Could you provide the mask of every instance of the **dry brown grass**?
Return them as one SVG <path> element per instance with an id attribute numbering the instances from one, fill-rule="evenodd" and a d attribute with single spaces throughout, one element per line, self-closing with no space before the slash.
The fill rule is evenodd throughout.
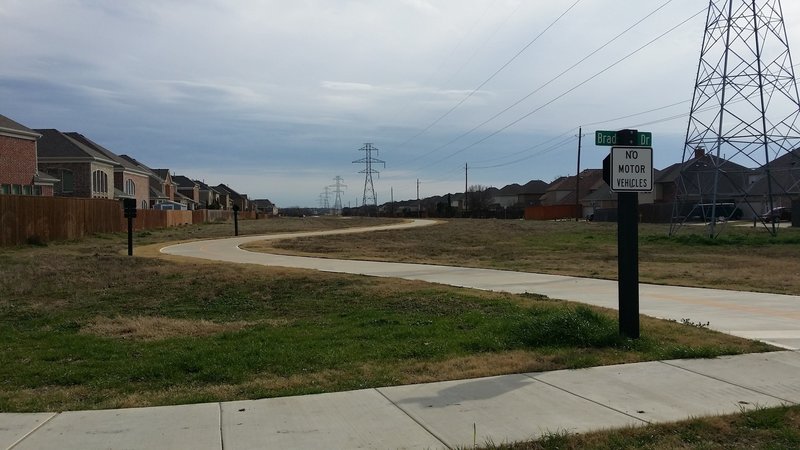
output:
<path id="1" fill-rule="evenodd" d="M 129 317 L 118 317 L 113 318 L 97 317 L 82 328 L 80 332 L 97 336 L 146 341 L 153 341 L 178 337 L 204 337 L 226 332 L 238 331 L 255 325 L 284 326 L 288 324 L 288 320 L 264 320 L 256 322 L 243 321 L 219 323 L 206 320 L 193 320 L 162 317 L 149 317 L 145 316 Z"/>

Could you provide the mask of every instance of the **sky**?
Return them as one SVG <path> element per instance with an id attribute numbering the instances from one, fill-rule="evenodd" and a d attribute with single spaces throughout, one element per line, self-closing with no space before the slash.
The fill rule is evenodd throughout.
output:
<path id="1" fill-rule="evenodd" d="M 576 172 L 579 127 L 586 136 L 581 140 L 581 168 L 599 168 L 609 148 L 594 146 L 593 131 L 632 128 L 653 132 L 654 163 L 657 169 L 681 161 L 708 2 L 693 0 L 522 0 L 1 0 L 0 5 L 0 113 L 26 126 L 79 132 L 116 153 L 132 156 L 153 168 L 163 168 L 214 185 L 223 182 L 252 198 L 268 198 L 280 206 L 318 206 L 322 192 L 340 175 L 345 181 L 344 206 L 356 206 L 362 201 L 365 184 L 362 146 L 368 142 L 378 149 L 373 181 L 378 202 L 416 198 L 417 180 L 421 197 L 464 191 L 464 183 L 496 187 L 538 179 L 548 182 Z M 800 2 L 782 2 L 790 45 L 800 45 Z"/>

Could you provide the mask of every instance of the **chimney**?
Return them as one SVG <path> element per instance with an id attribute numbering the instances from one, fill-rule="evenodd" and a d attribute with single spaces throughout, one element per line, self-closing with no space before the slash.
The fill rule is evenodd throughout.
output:
<path id="1" fill-rule="evenodd" d="M 699 146 L 695 148 L 694 153 L 695 159 L 704 157 L 705 155 L 705 149 L 701 146 Z"/>

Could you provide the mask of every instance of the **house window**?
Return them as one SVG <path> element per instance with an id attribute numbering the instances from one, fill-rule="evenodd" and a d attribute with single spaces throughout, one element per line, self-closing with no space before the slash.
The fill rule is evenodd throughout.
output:
<path id="1" fill-rule="evenodd" d="M 125 193 L 129 195 L 135 195 L 136 192 L 134 180 L 128 179 L 125 184 Z"/>
<path id="2" fill-rule="evenodd" d="M 30 185 L 26 185 L 22 186 L 22 191 L 23 195 L 31 195 L 32 193 L 32 186 Z"/>
<path id="3" fill-rule="evenodd" d="M 143 200 L 141 204 L 141 209 L 148 209 L 148 202 L 145 200 Z"/>
<path id="4" fill-rule="evenodd" d="M 13 195 L 17 195 L 21 194 L 21 185 L 18 185 L 15 184 L 11 185 L 11 194 Z"/>
<path id="5" fill-rule="evenodd" d="M 108 194 L 108 175 L 102 171 L 98 170 L 93 172 L 92 179 L 92 188 L 94 193 L 104 194 Z"/>
<path id="6" fill-rule="evenodd" d="M 4 184 L 0 185 L 0 194 L 5 195 L 9 195 L 11 192 L 11 185 L 9 184 Z"/>
<path id="7" fill-rule="evenodd" d="M 35 185 L 33 188 L 33 195 L 38 196 L 42 196 L 42 187 L 38 185 Z"/>
<path id="8" fill-rule="evenodd" d="M 74 173 L 70 170 L 62 169 L 60 177 L 61 179 L 61 189 L 62 193 L 70 193 L 74 191 Z"/>

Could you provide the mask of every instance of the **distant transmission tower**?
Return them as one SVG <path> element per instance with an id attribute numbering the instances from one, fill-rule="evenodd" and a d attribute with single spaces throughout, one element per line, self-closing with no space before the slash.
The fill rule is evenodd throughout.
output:
<path id="1" fill-rule="evenodd" d="M 323 214 L 330 214 L 330 191 L 328 186 L 326 186 L 323 193 L 320 194 L 319 200 L 321 209 Z"/>
<path id="2" fill-rule="evenodd" d="M 366 174 L 362 204 L 364 206 L 373 205 L 377 207 L 377 196 L 374 189 L 373 178 L 372 174 L 379 174 L 379 171 L 373 169 L 373 164 L 382 164 L 385 168 L 385 161 L 373 157 L 373 153 L 378 156 L 379 150 L 370 143 L 366 143 L 359 151 L 365 151 L 365 157 L 352 162 L 358 164 L 365 164 L 365 169 L 358 172 Z"/>
<path id="3" fill-rule="evenodd" d="M 708 233 L 715 238 L 721 229 L 719 219 L 735 218 L 743 213 L 759 219 L 763 225 L 770 228 L 760 215 L 775 208 L 776 200 L 787 201 L 789 192 L 797 193 L 796 173 L 789 173 L 800 153 L 795 153 L 800 139 L 797 122 L 800 111 L 800 103 L 780 0 L 710 0 L 680 172 L 676 179 L 671 235 L 688 219 L 699 218 L 708 222 Z M 771 233 L 777 232 L 773 221 Z"/>
<path id="4" fill-rule="evenodd" d="M 336 195 L 333 208 L 333 215 L 341 215 L 343 207 L 342 204 L 342 195 L 345 191 L 341 188 L 348 187 L 343 183 L 344 179 L 340 176 L 337 176 L 334 178 L 335 184 L 329 187 L 334 188 L 333 193 L 337 194 Z"/>

